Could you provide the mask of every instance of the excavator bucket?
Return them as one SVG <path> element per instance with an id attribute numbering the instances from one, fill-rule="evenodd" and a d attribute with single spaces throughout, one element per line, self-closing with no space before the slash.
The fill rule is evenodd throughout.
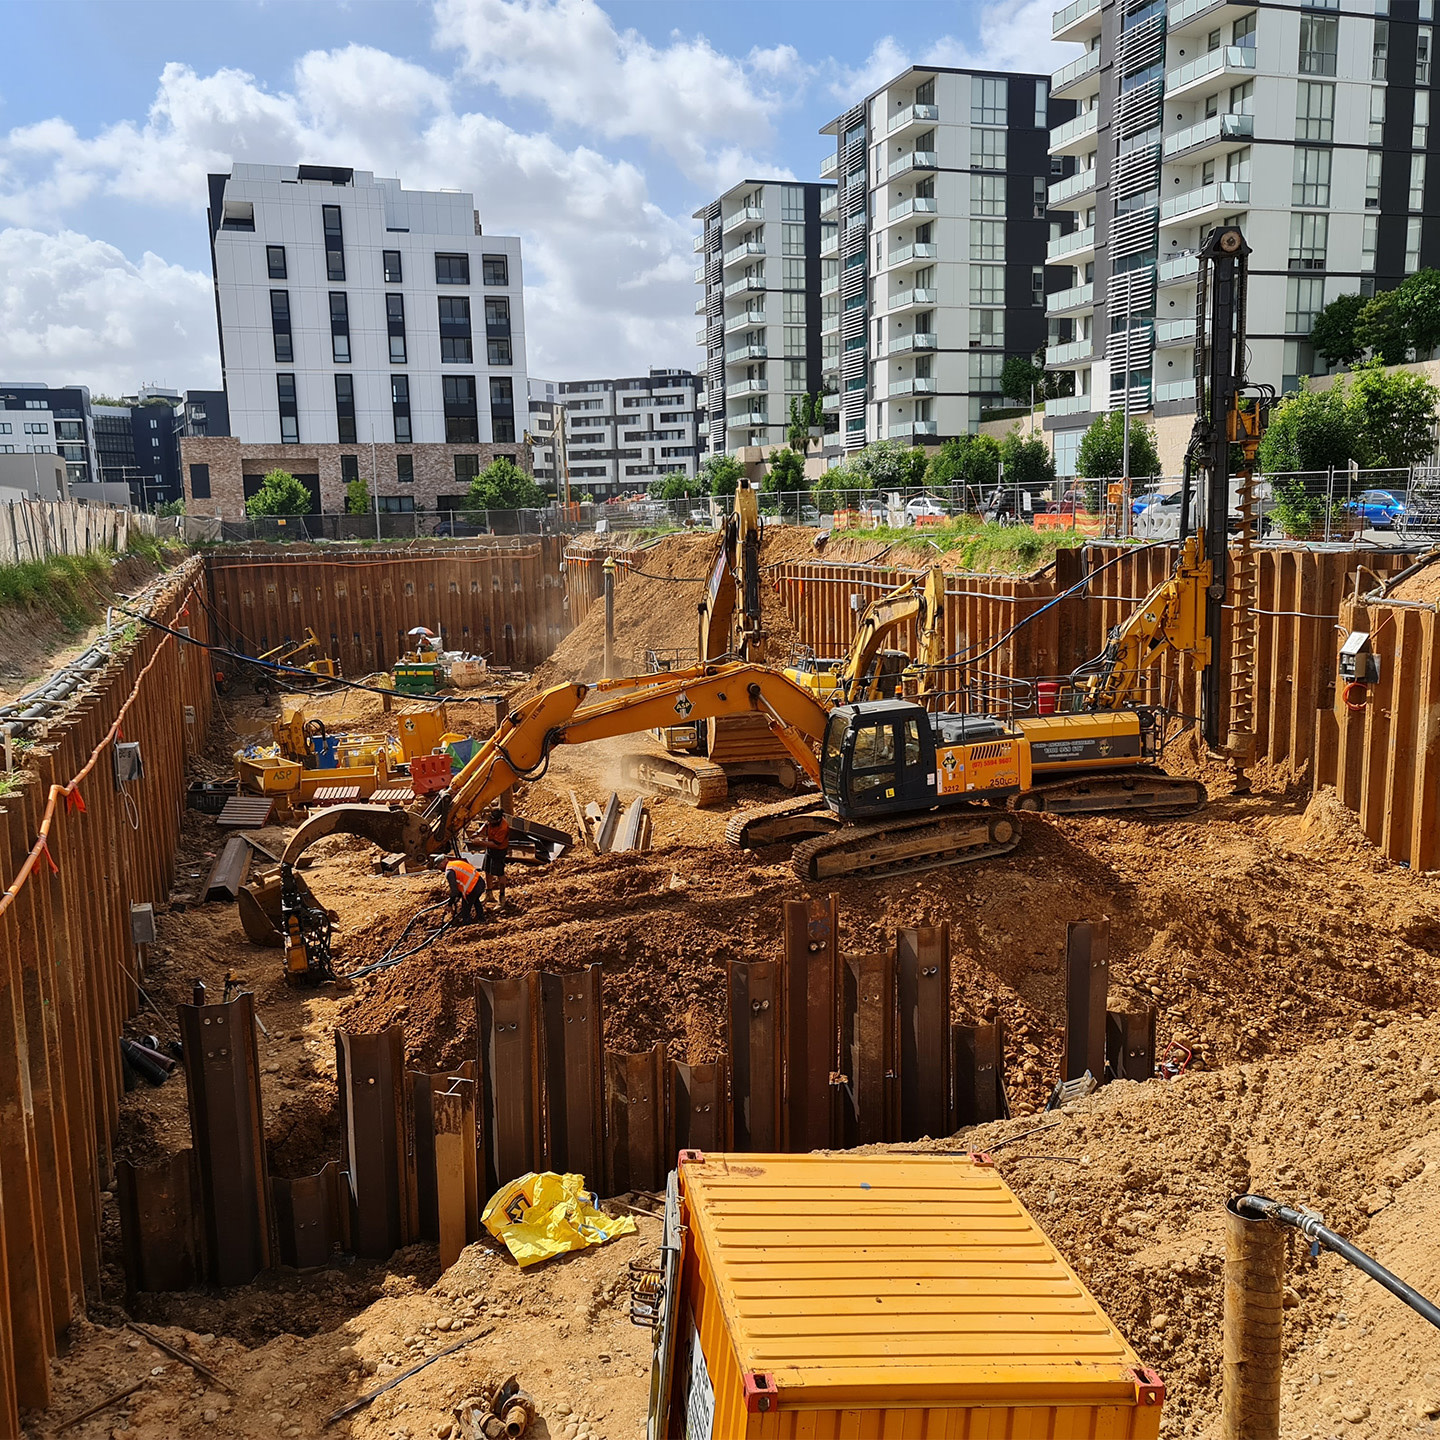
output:
<path id="1" fill-rule="evenodd" d="M 240 919 L 247 938 L 256 945 L 274 947 L 281 946 L 280 920 L 281 916 L 281 881 L 278 867 L 271 867 L 258 873 L 250 883 L 242 887 L 238 896 L 238 907 Z"/>

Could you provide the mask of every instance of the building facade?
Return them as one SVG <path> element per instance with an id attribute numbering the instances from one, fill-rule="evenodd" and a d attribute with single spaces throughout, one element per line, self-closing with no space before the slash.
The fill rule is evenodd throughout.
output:
<path id="1" fill-rule="evenodd" d="M 920 442 L 971 432 L 985 409 L 1001 403 L 1000 373 L 1007 355 L 1031 356 L 1047 343 L 1046 292 L 1060 278 L 1047 279 L 1051 162 L 1048 153 L 1050 127 L 1073 113 L 1072 103 L 1052 100 L 1048 76 L 926 67 L 907 69 L 822 129 L 836 144 L 821 173 L 836 176 L 838 229 L 822 260 L 823 348 L 828 408 L 838 417 L 838 446 L 851 450 L 881 438 Z"/>
<path id="2" fill-rule="evenodd" d="M 205 513 L 218 503 L 228 515 L 259 487 L 262 458 L 306 480 L 316 509 L 343 511 L 346 484 L 365 477 L 384 510 L 427 508 L 439 497 L 464 492 L 459 470 L 504 453 L 530 469 L 523 437 L 528 411 L 520 240 L 484 234 L 470 193 L 406 191 L 398 181 L 342 167 L 235 164 L 229 174 L 209 177 L 209 221 L 230 446 L 211 435 L 182 438 L 187 495 Z M 196 493 L 192 466 L 207 467 Z"/>
<path id="3" fill-rule="evenodd" d="M 585 492 L 599 499 L 641 491 L 672 474 L 695 475 L 702 452 L 697 416 L 697 392 L 702 384 L 699 375 L 680 369 L 652 368 L 646 376 L 559 382 L 557 399 L 563 412 L 564 440 L 572 497 Z"/>
<path id="4" fill-rule="evenodd" d="M 1208 0 L 1074 0 L 1054 15 L 1054 38 L 1081 43 L 1083 52 L 1052 77 L 1052 93 L 1078 105 L 1076 117 L 1052 130 L 1050 154 L 1076 160 L 1074 176 L 1051 190 L 1051 206 L 1070 213 L 1050 243 L 1050 262 L 1070 267 L 1065 286 L 1048 298 L 1055 339 L 1046 362 L 1075 376 L 1075 394 L 1046 406 L 1060 473 L 1072 473 L 1078 439 L 1095 415 L 1115 408 L 1161 416 L 1192 411 L 1197 250 L 1217 224 L 1239 224 L 1251 247 L 1248 310 L 1249 378 L 1285 390 L 1322 369 L 1308 338 L 1317 313 L 1338 295 L 1389 289 L 1415 269 L 1440 262 L 1440 166 L 1428 163 L 1438 137 L 1430 125 L 1434 0 L 1332 0 L 1295 6 Z"/>
<path id="5" fill-rule="evenodd" d="M 529 392 L 527 433 L 532 455 L 534 479 L 541 487 L 552 491 L 556 488 L 558 474 L 557 439 L 557 417 L 559 409 L 557 382 L 531 377 L 528 383 Z"/>
<path id="6" fill-rule="evenodd" d="M 67 483 L 91 483 L 99 480 L 90 391 L 84 386 L 52 387 L 40 382 L 0 382 L 0 454 L 54 454 L 63 458 Z"/>
<path id="7" fill-rule="evenodd" d="M 733 452 L 744 447 L 760 447 L 766 452 L 785 443 L 791 400 L 824 392 L 825 361 L 822 340 L 823 258 L 835 254 L 835 184 L 746 180 L 694 214 L 703 227 L 693 246 L 702 261 L 694 275 L 703 292 L 694 309 L 704 320 L 696 341 L 705 348 L 704 391 L 709 431 L 701 440 L 703 454 Z"/>

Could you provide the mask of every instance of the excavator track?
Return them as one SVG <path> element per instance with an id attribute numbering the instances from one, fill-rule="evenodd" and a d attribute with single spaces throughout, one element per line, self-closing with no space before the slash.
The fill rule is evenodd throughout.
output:
<path id="1" fill-rule="evenodd" d="M 956 865 L 1010 853 L 1019 845 L 1021 834 L 1018 821 L 1010 813 L 969 811 L 938 817 L 932 814 L 910 820 L 859 826 L 847 826 L 797 843 L 792 854 L 792 866 L 802 881 L 819 882 L 855 876 L 882 877 Z"/>
<path id="2" fill-rule="evenodd" d="M 828 833 L 838 821 L 824 807 L 825 803 L 822 797 L 812 792 L 808 795 L 749 810 L 731 817 L 726 828 L 727 843 L 750 850 L 772 844 L 788 843 L 820 833 Z"/>
<path id="3" fill-rule="evenodd" d="M 1208 797 L 1204 785 L 1197 780 L 1172 776 L 1161 770 L 1143 766 L 1042 783 L 1015 796 L 1010 803 L 1013 809 L 1043 811 L 1056 814 L 1129 812 L 1160 818 L 1184 816 L 1200 811 Z"/>
<path id="4" fill-rule="evenodd" d="M 680 755 L 645 752 L 626 755 L 622 761 L 622 775 L 626 784 L 640 788 L 650 787 L 674 791 L 698 807 L 717 804 L 725 800 L 728 793 L 728 779 L 723 769 L 702 759 Z"/>

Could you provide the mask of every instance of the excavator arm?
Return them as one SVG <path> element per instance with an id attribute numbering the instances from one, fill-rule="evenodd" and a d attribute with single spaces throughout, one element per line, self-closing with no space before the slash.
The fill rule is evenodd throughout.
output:
<path id="1" fill-rule="evenodd" d="M 722 532 L 720 545 L 699 610 L 697 657 L 700 663 L 715 663 L 732 652 L 732 633 L 738 613 L 738 638 L 733 641 L 734 650 L 743 660 L 764 663 L 760 581 L 760 522 L 757 492 L 746 483 L 736 489 L 734 508 Z"/>
<path id="2" fill-rule="evenodd" d="M 853 703 L 876 697 L 868 693 L 873 686 L 872 668 L 886 640 L 902 626 L 913 621 L 917 632 L 912 661 L 926 678 L 940 660 L 940 628 L 943 617 L 945 584 L 943 571 L 937 566 L 932 568 L 923 579 L 912 580 L 873 601 L 862 616 L 847 659 L 837 676 L 837 699 L 842 703 Z"/>

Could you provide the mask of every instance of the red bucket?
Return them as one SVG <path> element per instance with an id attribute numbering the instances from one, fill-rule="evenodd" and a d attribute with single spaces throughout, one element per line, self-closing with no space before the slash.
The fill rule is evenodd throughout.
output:
<path id="1" fill-rule="evenodd" d="M 1042 716 L 1054 715 L 1057 711 L 1059 694 L 1061 686 L 1059 681 L 1038 681 L 1036 686 L 1037 692 L 1037 713 Z"/>

